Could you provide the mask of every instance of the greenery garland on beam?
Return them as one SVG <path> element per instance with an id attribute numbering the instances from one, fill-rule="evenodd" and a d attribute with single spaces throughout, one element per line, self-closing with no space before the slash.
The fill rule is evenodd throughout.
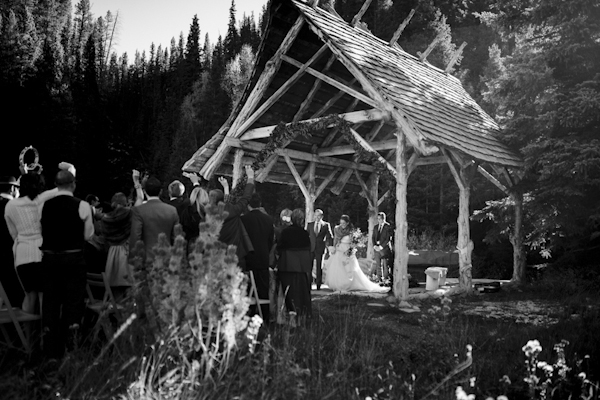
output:
<path id="1" fill-rule="evenodd" d="M 333 114 L 320 118 L 316 121 L 312 122 L 295 122 L 287 124 L 282 121 L 276 126 L 271 134 L 267 143 L 255 156 L 255 160 L 252 166 L 255 172 L 265 167 L 267 160 L 279 150 L 283 148 L 291 141 L 298 137 L 308 138 L 312 136 L 312 132 L 319 132 L 332 127 L 338 129 L 346 140 L 352 145 L 357 157 L 357 162 L 362 162 L 370 164 L 374 167 L 377 174 L 386 181 L 395 183 L 395 178 L 384 163 L 380 159 L 377 153 L 366 150 L 354 137 L 351 131 L 351 124 L 346 120 L 337 114 Z M 245 187 L 246 179 L 244 175 L 238 182 L 235 189 L 231 192 L 230 196 L 231 202 L 242 195 Z"/>

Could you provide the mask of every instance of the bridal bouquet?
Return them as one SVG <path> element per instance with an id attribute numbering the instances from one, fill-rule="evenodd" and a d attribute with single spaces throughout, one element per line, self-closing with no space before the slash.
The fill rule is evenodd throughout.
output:
<path id="1" fill-rule="evenodd" d="M 363 234 L 359 227 L 355 229 L 350 232 L 351 241 L 350 245 L 348 249 L 344 254 L 349 257 L 356 255 L 358 249 L 366 247 L 367 243 L 367 236 L 363 235 Z"/>

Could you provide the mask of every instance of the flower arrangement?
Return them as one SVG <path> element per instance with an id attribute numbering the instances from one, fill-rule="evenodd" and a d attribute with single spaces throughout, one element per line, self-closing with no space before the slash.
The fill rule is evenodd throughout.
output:
<path id="1" fill-rule="evenodd" d="M 352 230 L 350 234 L 351 242 L 349 247 L 345 254 L 347 257 L 355 256 L 359 248 L 365 248 L 367 244 L 367 240 L 368 240 L 367 236 L 363 234 L 359 227 Z"/>

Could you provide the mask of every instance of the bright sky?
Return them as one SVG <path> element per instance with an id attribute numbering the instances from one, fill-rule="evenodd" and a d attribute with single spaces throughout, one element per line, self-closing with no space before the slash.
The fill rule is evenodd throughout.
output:
<path id="1" fill-rule="evenodd" d="M 197 13 L 199 21 L 201 46 L 204 41 L 205 34 L 208 33 L 212 44 L 216 43 L 219 35 L 226 36 L 229 17 L 229 10 L 232 0 L 91 0 L 93 14 L 96 19 L 101 16 L 105 16 L 109 9 L 114 16 L 118 11 L 118 32 L 117 43 L 114 49 L 119 56 L 126 51 L 131 61 L 136 50 L 144 50 L 148 53 L 151 43 L 169 48 L 173 36 L 177 41 L 182 31 L 186 40 L 193 17 Z M 236 12 L 236 19 L 241 21 L 243 14 L 250 15 L 253 11 L 257 25 L 263 5 L 267 5 L 267 0 L 235 0 Z"/>

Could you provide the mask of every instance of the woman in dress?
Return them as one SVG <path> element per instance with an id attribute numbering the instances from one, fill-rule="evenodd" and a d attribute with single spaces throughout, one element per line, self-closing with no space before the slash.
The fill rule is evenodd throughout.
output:
<path id="1" fill-rule="evenodd" d="M 351 239 L 353 228 L 350 219 L 347 215 L 342 215 L 340 219 L 340 224 L 334 228 L 334 248 L 330 252 L 331 256 L 328 261 L 326 277 L 326 283 L 329 288 L 335 291 L 374 291 L 381 292 L 389 290 L 381 287 L 378 284 L 371 282 L 368 278 L 362 271 L 354 254 L 347 255 L 351 245 Z"/>
<path id="2" fill-rule="evenodd" d="M 128 205 L 128 199 L 124 193 L 119 192 L 112 196 L 111 203 L 112 211 L 103 215 L 101 221 L 101 226 L 105 241 L 108 246 L 108 254 L 105 266 L 105 271 L 109 286 L 111 286 L 114 295 L 119 298 L 123 295 L 126 289 L 131 285 L 132 279 L 128 262 L 129 246 L 128 242 L 131 230 L 131 209 Z"/>
<path id="3" fill-rule="evenodd" d="M 22 176 L 20 182 L 20 190 L 22 197 L 8 201 L 5 211 L 5 218 L 8 229 L 14 241 L 13 250 L 16 270 L 26 295 L 23 302 L 22 309 L 28 313 L 35 313 L 37 297 L 40 293 L 40 301 L 44 280 L 44 276 L 42 264 L 42 253 L 39 248 L 42 244 L 41 227 L 41 217 L 39 197 L 44 184 L 43 177 L 36 172 L 31 171 Z"/>
<path id="4" fill-rule="evenodd" d="M 288 311 L 293 312 L 301 319 L 304 317 L 310 317 L 312 312 L 311 303 L 311 280 L 312 260 L 310 252 L 310 238 L 308 233 L 304 228 L 304 223 L 305 219 L 303 210 L 299 209 L 295 209 L 291 215 L 291 224 L 282 230 L 277 245 L 277 250 L 279 255 L 278 266 L 278 277 L 283 293 L 285 293 L 285 303 Z"/>

